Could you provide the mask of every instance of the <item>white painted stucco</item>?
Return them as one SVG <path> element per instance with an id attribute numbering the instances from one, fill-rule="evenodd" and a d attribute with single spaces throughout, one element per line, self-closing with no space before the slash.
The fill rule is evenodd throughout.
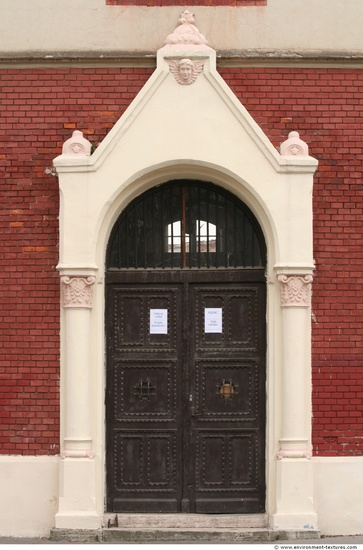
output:
<path id="1" fill-rule="evenodd" d="M 326 535 L 342 535 L 363 534 L 363 457 L 314 457 L 314 464 L 315 503 L 318 515 L 321 532 Z"/>
<path id="2" fill-rule="evenodd" d="M 3 55 L 14 53 L 28 56 L 34 53 L 53 56 L 55 60 L 63 52 L 90 54 L 94 51 L 100 53 L 154 52 L 163 45 L 164 39 L 177 22 L 183 7 L 161 7 L 106 6 L 105 0 L 26 0 L 2 0 L 0 24 L 0 50 Z M 300 55 L 315 51 L 328 52 L 335 51 L 362 54 L 363 50 L 361 35 L 363 8 L 362 0 L 268 0 L 266 7 L 210 7 L 194 6 L 193 11 L 197 17 L 199 29 L 208 37 L 210 46 L 217 50 L 242 50 L 274 52 L 296 52 Z"/>
<path id="3" fill-rule="evenodd" d="M 59 465 L 59 457 L 38 457 L 0 456 L 0 536 L 27 537 L 47 537 L 55 524 L 55 515 L 58 507 Z M 316 457 L 312 459 L 314 479 L 314 499 L 318 517 L 319 526 L 322 535 L 350 535 L 363 533 L 363 501 L 361 497 L 363 493 L 363 457 Z"/>
<path id="4" fill-rule="evenodd" d="M 58 477 L 59 457 L 33 457 L 11 456 L 0 456 L 0 536 L 29 537 L 47 537 L 55 522 L 55 514 L 58 508 L 58 495 L 59 481 Z"/>

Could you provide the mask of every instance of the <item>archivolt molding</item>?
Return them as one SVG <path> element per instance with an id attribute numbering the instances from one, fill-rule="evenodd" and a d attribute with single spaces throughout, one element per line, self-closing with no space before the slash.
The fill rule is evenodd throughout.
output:
<path id="1" fill-rule="evenodd" d="M 281 307 L 309 307 L 311 300 L 311 284 L 313 279 L 312 275 L 281 274 L 277 277 L 280 284 L 280 293 Z"/>
<path id="2" fill-rule="evenodd" d="M 93 286 L 97 279 L 93 276 L 83 277 L 85 276 L 62 276 L 61 279 L 62 301 L 62 308 L 92 308 L 93 304 Z"/>

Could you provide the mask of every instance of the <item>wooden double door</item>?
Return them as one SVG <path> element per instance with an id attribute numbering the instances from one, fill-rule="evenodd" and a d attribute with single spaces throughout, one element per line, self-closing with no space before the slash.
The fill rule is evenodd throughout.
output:
<path id="1" fill-rule="evenodd" d="M 264 511 L 265 497 L 265 282 L 263 270 L 227 270 L 130 271 L 107 273 L 107 378 L 106 401 L 107 423 L 107 508 L 108 512 L 201 513 L 255 513 Z"/>

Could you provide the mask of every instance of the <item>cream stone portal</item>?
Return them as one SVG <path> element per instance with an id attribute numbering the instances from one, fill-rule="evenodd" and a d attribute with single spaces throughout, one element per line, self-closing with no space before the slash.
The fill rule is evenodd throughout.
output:
<path id="1" fill-rule="evenodd" d="M 248 205 L 258 219 L 264 233 L 268 251 L 267 284 L 267 439 L 266 467 L 267 487 L 266 509 L 272 529 L 318 529 L 314 500 L 311 453 L 310 290 L 314 265 L 312 253 L 312 187 L 317 161 L 308 155 L 307 147 L 297 133 L 292 132 L 280 155 L 216 71 L 216 52 L 200 40 L 170 39 L 158 52 L 156 70 L 126 111 L 92 156 L 82 135 L 76 132 L 54 164 L 59 177 L 61 201 L 60 218 L 60 261 L 58 267 L 61 277 L 63 294 L 61 345 L 62 458 L 60 462 L 59 506 L 55 521 L 58 528 L 97 528 L 102 525 L 105 499 L 105 342 L 104 334 L 105 290 L 104 286 L 105 252 L 111 230 L 120 213 L 131 200 L 153 186 L 179 178 L 208 181 L 227 189 Z M 180 85 L 170 69 L 170 63 L 178 63 L 187 58 L 196 66 L 202 67 L 200 74 L 189 86 Z M 169 36 L 185 37 L 183 28 Z M 189 17 L 179 25 L 194 25 Z M 192 36 L 199 36 L 193 28 Z"/>

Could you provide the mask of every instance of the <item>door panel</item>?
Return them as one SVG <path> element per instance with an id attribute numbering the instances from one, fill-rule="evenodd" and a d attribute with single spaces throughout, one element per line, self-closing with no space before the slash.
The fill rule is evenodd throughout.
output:
<path id="1" fill-rule="evenodd" d="M 215 287 L 199 286 L 194 288 L 193 308 L 196 319 L 195 327 L 196 347 L 199 351 L 222 347 L 233 354 L 235 350 L 239 352 L 257 352 L 259 343 L 259 294 L 260 290 L 259 286 L 244 285 L 238 286 L 228 285 Z M 204 313 L 206 308 L 222 308 L 222 332 L 206 333 L 204 325 L 205 318 Z M 229 292 L 223 292 L 224 288 Z"/>
<path id="2" fill-rule="evenodd" d="M 113 285 L 108 292 L 108 317 L 109 323 L 107 389 L 107 467 L 108 509 L 117 512 L 128 511 L 151 512 L 177 512 L 180 505 L 181 495 L 181 470 L 182 436 L 179 424 L 181 396 L 177 389 L 182 386 L 181 333 L 176 330 L 176 320 L 181 307 L 181 287 Z M 161 315 L 161 326 L 157 327 L 163 333 L 152 333 L 153 311 L 168 311 L 167 317 Z"/>
<path id="3" fill-rule="evenodd" d="M 238 282 L 236 271 L 232 276 L 225 272 L 208 273 L 208 283 L 200 282 L 201 274 L 180 272 L 180 277 L 174 272 L 168 284 L 166 271 L 159 274 L 133 274 L 134 282 L 117 283 L 114 276 L 108 287 L 107 310 L 108 336 L 107 384 L 107 511 L 128 512 L 251 513 L 264 511 L 265 497 L 264 460 L 265 430 L 265 346 L 264 333 L 265 285 L 261 282 Z"/>
<path id="4" fill-rule="evenodd" d="M 129 285 L 114 289 L 109 311 L 113 318 L 108 320 L 112 327 L 112 345 L 114 353 L 126 352 L 133 353 L 140 353 L 160 351 L 176 351 L 177 341 L 176 325 L 175 321 L 178 295 L 178 289 L 170 289 L 164 292 L 164 287 L 151 289 L 146 286 L 133 288 Z M 167 333 L 162 334 L 150 334 L 150 312 L 154 309 L 168 309 L 168 324 Z"/>
<path id="5" fill-rule="evenodd" d="M 232 284 L 207 285 L 203 284 L 190 284 L 190 325 L 192 334 L 196 335 L 195 339 L 191 338 L 189 352 L 189 365 L 193 390 L 194 409 L 192 413 L 190 434 L 196 450 L 195 475 L 194 511 L 198 513 L 206 512 L 224 513 L 260 512 L 264 508 L 264 435 L 265 413 L 263 316 L 264 304 L 262 285 Z M 217 308 L 222 322 L 216 325 L 212 333 L 206 332 L 209 312 Z"/>
<path id="6" fill-rule="evenodd" d="M 256 408 L 257 404 L 254 398 L 255 389 L 258 384 L 258 369 L 254 361 L 239 360 L 228 358 L 224 360 L 213 358 L 201 360 L 197 359 L 196 370 L 196 406 L 199 414 L 207 419 L 214 420 L 235 421 L 239 420 L 251 426 L 257 414 Z"/>

